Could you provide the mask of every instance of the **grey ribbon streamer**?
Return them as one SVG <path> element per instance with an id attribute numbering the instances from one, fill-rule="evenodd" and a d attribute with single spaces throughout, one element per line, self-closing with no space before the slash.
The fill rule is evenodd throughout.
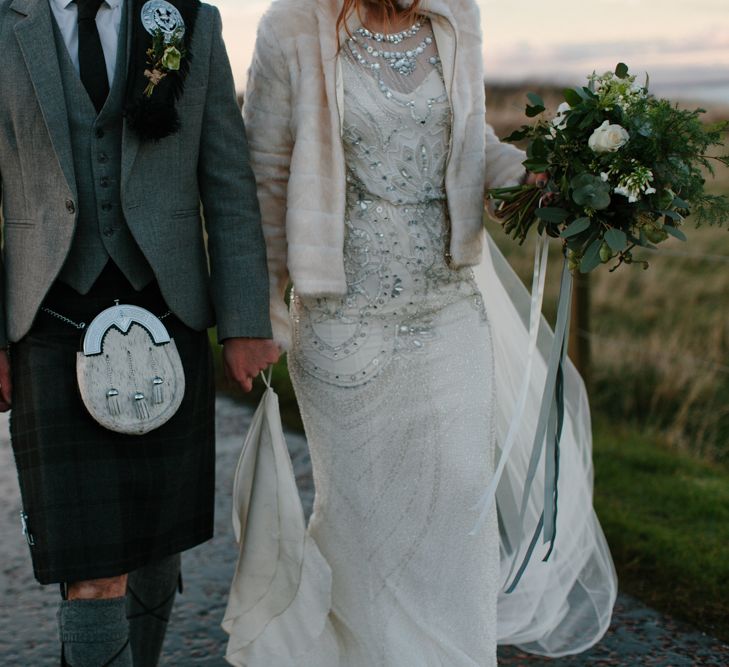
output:
<path id="1" fill-rule="evenodd" d="M 543 395 L 521 502 L 519 525 L 523 526 L 531 490 L 546 440 L 545 465 L 544 508 L 530 541 L 523 559 L 515 574 L 523 533 L 515 546 L 514 557 L 507 580 L 515 575 L 505 593 L 512 593 L 521 579 L 532 556 L 540 534 L 543 530 L 544 544 L 549 543 L 550 547 L 544 559 L 548 559 L 552 552 L 556 534 L 558 466 L 559 462 L 559 444 L 561 437 L 564 416 L 563 385 L 563 365 L 567 349 L 573 280 L 565 259 L 563 266 L 557 315 L 554 332 L 553 344 L 550 351 Z"/>

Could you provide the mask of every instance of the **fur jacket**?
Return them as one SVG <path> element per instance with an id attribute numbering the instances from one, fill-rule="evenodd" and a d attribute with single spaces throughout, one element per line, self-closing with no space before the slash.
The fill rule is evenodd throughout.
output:
<path id="1" fill-rule="evenodd" d="M 244 114 L 267 247 L 271 293 L 271 315 L 275 340 L 286 349 L 290 346 L 290 325 L 283 295 L 290 280 L 300 296 L 345 295 L 346 287 L 343 253 L 345 226 L 345 166 L 341 132 L 343 92 L 339 46 L 336 23 L 342 0 L 275 0 L 261 21 L 245 97 Z M 452 111 L 451 150 L 446 172 L 446 192 L 451 229 L 449 261 L 453 268 L 478 264 L 482 254 L 484 189 L 517 183 L 524 177 L 523 152 L 499 141 L 486 121 L 480 15 L 475 0 L 421 0 L 421 10 L 431 21 Z"/>

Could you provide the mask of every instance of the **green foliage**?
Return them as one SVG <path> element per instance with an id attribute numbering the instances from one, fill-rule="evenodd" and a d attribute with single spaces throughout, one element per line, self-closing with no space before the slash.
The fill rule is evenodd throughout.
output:
<path id="1" fill-rule="evenodd" d="M 572 193 L 572 199 L 578 206 L 595 211 L 606 209 L 610 204 L 611 200 L 609 186 L 598 177 L 590 174 L 583 173 L 575 177 L 572 181 L 570 185 Z"/>
<path id="2" fill-rule="evenodd" d="M 729 126 L 726 122 L 709 125 L 702 122 L 703 109 L 684 110 L 668 101 L 651 96 L 646 86 L 639 86 L 623 62 L 613 72 L 589 77 L 589 85 L 563 91 L 564 102 L 552 120 L 541 119 L 512 133 L 506 141 L 528 141 L 525 167 L 532 172 L 549 172 L 549 183 L 543 191 L 528 185 L 490 190 L 489 196 L 500 203 L 497 210 L 506 232 L 522 244 L 533 225 L 554 237 L 563 236 L 572 267 L 586 273 L 615 258 L 613 270 L 624 263 L 633 263 L 635 248 L 650 248 L 671 236 L 685 241 L 685 235 L 680 229 L 685 217 L 693 213 L 696 223 L 719 225 L 729 220 L 729 197 L 706 194 L 705 173 L 711 173 L 713 164 L 729 165 L 729 155 L 710 155 L 712 149 L 723 145 L 723 134 Z M 541 116 L 546 107 L 543 97 L 530 92 L 527 117 Z M 542 194 L 558 210 L 554 215 L 545 212 Z"/>

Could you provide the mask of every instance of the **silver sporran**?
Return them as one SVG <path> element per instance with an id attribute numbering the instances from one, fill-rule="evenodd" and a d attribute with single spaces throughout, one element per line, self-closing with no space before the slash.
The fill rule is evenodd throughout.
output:
<path id="1" fill-rule="evenodd" d="M 77 379 L 82 400 L 90 414 L 100 425 L 112 431 L 133 435 L 142 435 L 166 423 L 179 410 L 185 391 L 185 377 L 180 357 L 175 344 L 161 320 L 150 312 L 138 306 L 117 304 L 99 314 L 86 329 L 82 349 L 77 355 Z"/>

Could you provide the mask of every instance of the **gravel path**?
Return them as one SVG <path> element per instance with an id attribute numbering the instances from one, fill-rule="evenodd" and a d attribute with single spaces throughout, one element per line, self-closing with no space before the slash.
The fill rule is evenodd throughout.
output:
<path id="1" fill-rule="evenodd" d="M 227 591 L 237 555 L 230 524 L 230 493 L 235 465 L 251 410 L 222 397 L 218 402 L 218 460 L 216 538 L 185 555 L 183 561 L 185 591 L 176 604 L 162 664 L 175 667 L 224 666 L 223 655 L 226 637 L 220 627 Z M 34 581 L 25 542 L 19 531 L 19 501 L 16 476 L 8 441 L 7 416 L 0 416 L 0 530 L 0 666 L 56 666 L 58 652 L 55 636 L 55 607 L 58 597 L 56 587 L 41 587 Z M 650 666 L 674 667 L 704 665 L 719 667 L 729 665 L 729 646 L 647 608 L 634 599 L 624 595 L 619 598 L 612 628 L 599 645 L 581 656 L 550 661 L 523 654 L 511 648 L 500 648 L 500 665 L 557 666 L 623 666 L 627 667 Z M 305 438 L 296 434 L 286 434 L 305 507 L 309 511 L 313 497 L 310 463 Z"/>

